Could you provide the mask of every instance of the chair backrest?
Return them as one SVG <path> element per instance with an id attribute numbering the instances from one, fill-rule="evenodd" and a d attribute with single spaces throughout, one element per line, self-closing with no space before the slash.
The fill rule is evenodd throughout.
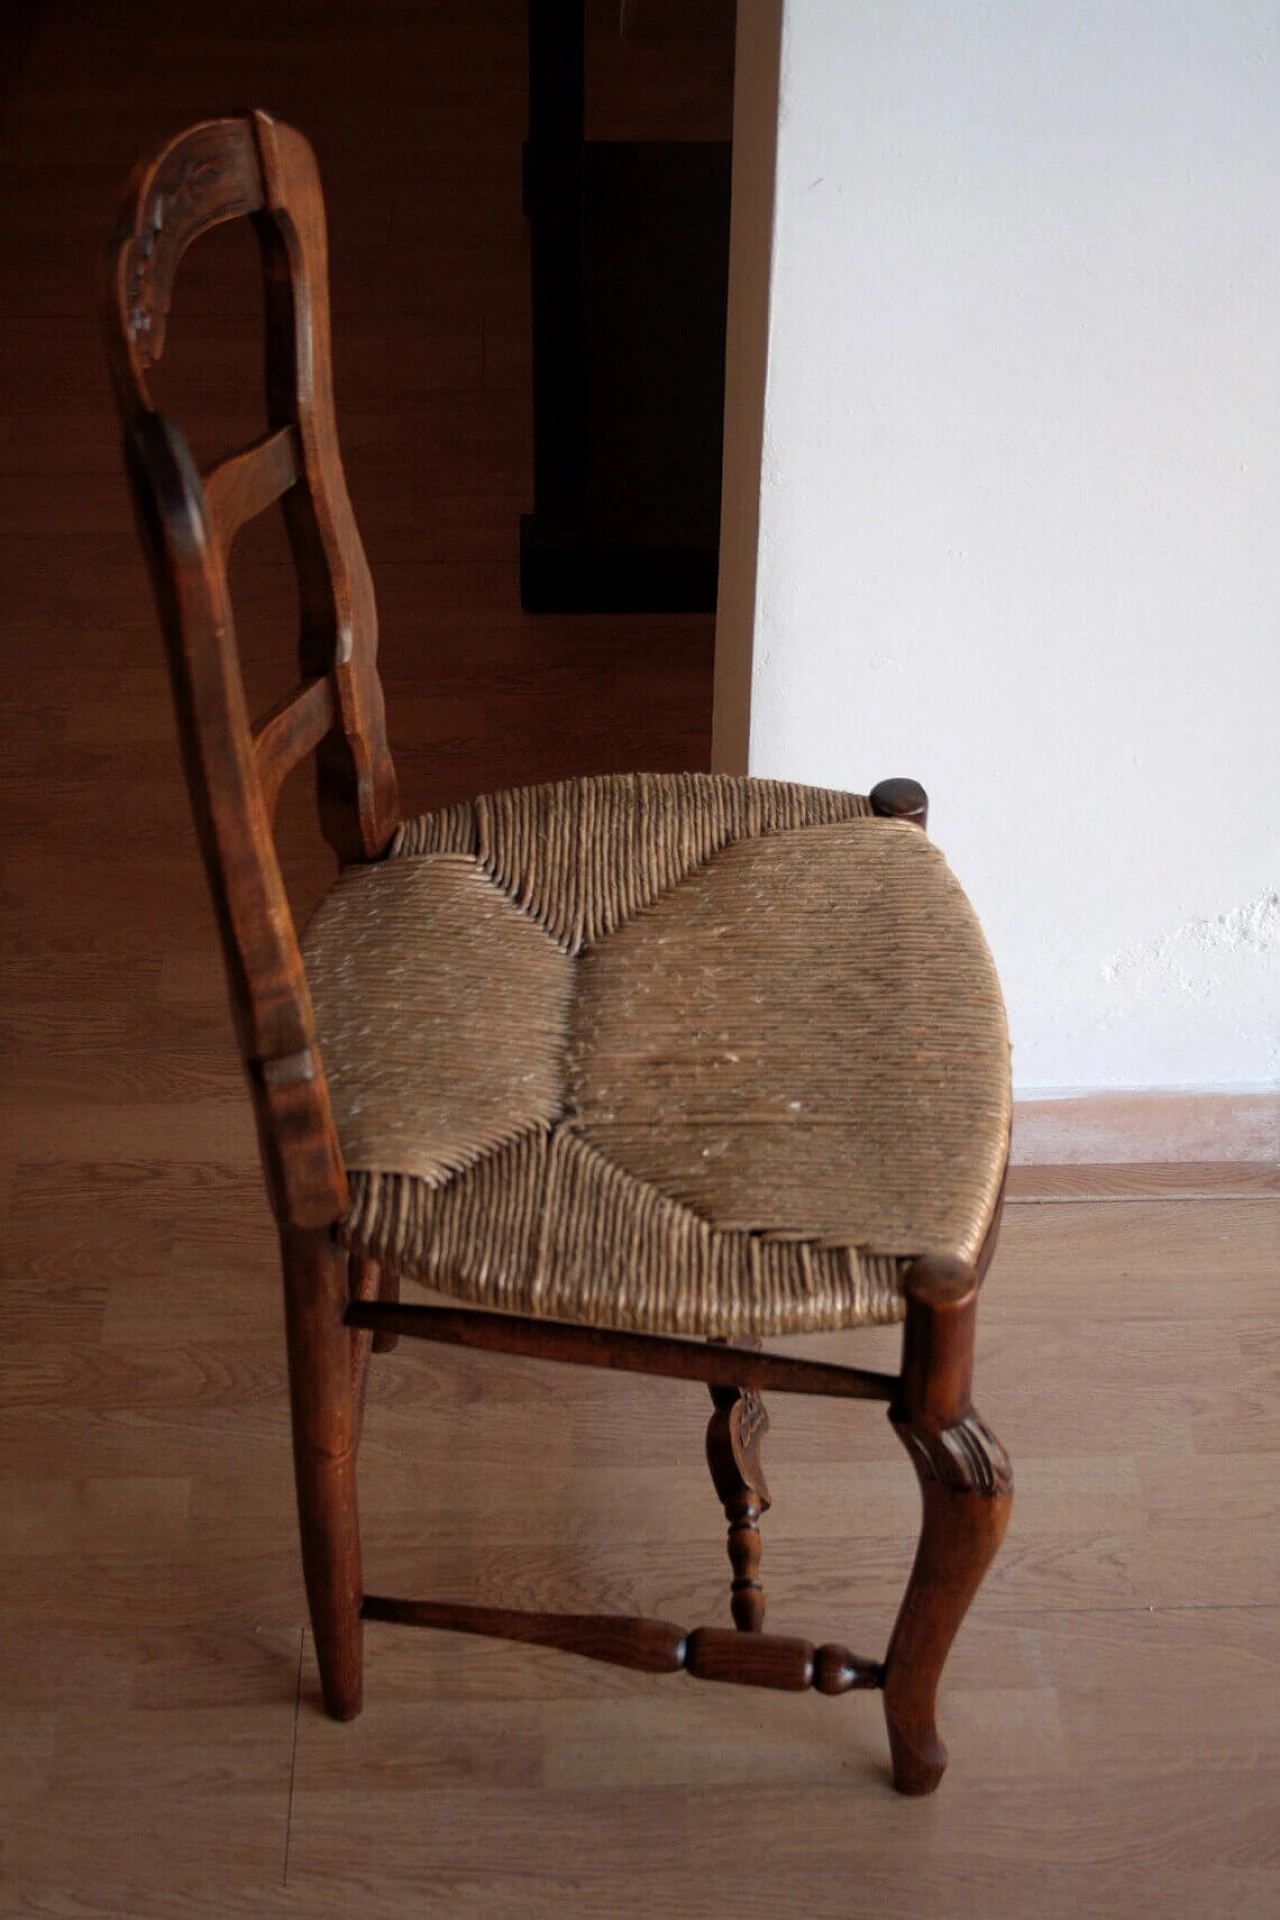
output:
<path id="1" fill-rule="evenodd" d="M 348 496 L 338 448 L 332 395 L 325 217 L 314 154 L 298 132 L 256 112 L 192 126 L 133 174 L 107 260 L 104 318 L 110 367 L 123 428 L 125 460 L 163 628 L 187 779 L 223 944 L 236 1023 L 254 1101 L 268 1186 L 278 1218 L 295 1226 L 319 1226 L 338 1218 L 346 1205 L 346 1181 L 319 1054 L 305 972 L 272 838 L 273 805 L 285 776 L 314 750 L 322 831 L 342 861 L 378 859 L 399 820 L 395 776 L 386 741 L 372 584 Z M 258 235 L 264 276 L 267 435 L 200 475 L 179 430 L 151 405 L 146 374 L 162 354 L 176 268 L 188 244 L 215 224 L 250 217 Z M 232 617 L 226 561 L 237 529 L 279 499 L 299 582 L 301 685 L 254 724 L 247 710 Z"/>

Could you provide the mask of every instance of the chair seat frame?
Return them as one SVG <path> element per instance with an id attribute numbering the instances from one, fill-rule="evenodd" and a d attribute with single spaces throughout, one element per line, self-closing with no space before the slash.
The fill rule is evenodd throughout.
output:
<path id="1" fill-rule="evenodd" d="M 896 1375 L 760 1351 L 757 1347 L 596 1328 L 460 1307 L 400 1303 L 399 1276 L 347 1250 L 341 1234 L 349 1196 L 299 946 L 274 849 L 271 820 L 282 780 L 309 754 L 315 757 L 320 828 L 342 864 L 381 859 L 401 818 L 377 671 L 374 593 L 343 477 L 332 398 L 325 221 L 316 162 L 303 136 L 259 111 L 190 127 L 132 177 L 105 266 L 104 327 L 129 479 L 163 629 L 187 780 L 217 917 L 235 1018 L 282 1255 L 294 1455 L 304 1574 L 325 1706 L 340 1721 L 361 1711 L 363 1621 L 389 1621 L 532 1642 L 634 1669 L 788 1690 L 882 1691 L 896 1787 L 909 1795 L 931 1792 L 947 1764 L 936 1721 L 937 1687 L 950 1646 L 1005 1531 L 1013 1490 L 1007 1455 L 971 1404 L 978 1290 L 997 1243 L 999 1204 L 973 1266 L 923 1249 L 906 1274 L 902 1363 Z M 553 1361 L 702 1382 L 711 1392 L 707 1462 L 728 1523 L 733 1628 L 694 1628 L 643 1618 L 542 1613 L 389 1598 L 364 1591 L 355 1470 L 368 1366 L 401 1336 Z M 765 1391 L 882 1401 L 920 1481 L 923 1511 L 917 1554 L 884 1660 L 765 1631 L 758 1520 L 770 1502 L 761 1464 Z M 177 428 L 152 406 L 146 375 L 162 353 L 174 278 L 185 248 L 212 225 L 244 216 L 255 225 L 263 261 L 268 433 L 200 475 Z M 238 528 L 279 500 L 300 584 L 299 687 L 253 724 L 240 678 L 226 564 Z M 916 782 L 890 779 L 871 791 L 872 812 L 926 828 L 927 801 Z"/>

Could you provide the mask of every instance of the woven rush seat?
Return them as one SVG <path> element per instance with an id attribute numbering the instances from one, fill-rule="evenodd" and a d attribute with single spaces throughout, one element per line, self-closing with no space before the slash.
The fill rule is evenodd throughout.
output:
<path id="1" fill-rule="evenodd" d="M 1011 1122 L 1008 1047 L 997 977 L 974 914 L 935 846 L 910 823 L 874 817 L 866 798 L 794 785 L 707 775 L 593 778 L 501 793 L 402 824 L 384 862 L 348 867 L 314 916 L 302 945 L 351 1197 L 344 1230 L 351 1248 L 433 1288 L 483 1305 L 624 1329 L 729 1336 L 841 1328 L 903 1317 L 902 1275 L 923 1251 L 975 1259 L 994 1215 Z"/>

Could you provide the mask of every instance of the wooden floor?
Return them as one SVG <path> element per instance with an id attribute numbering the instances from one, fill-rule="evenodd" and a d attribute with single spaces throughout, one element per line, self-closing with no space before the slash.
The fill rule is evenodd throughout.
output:
<path id="1" fill-rule="evenodd" d="M 776 1696 L 631 1675 L 534 1651 L 370 1628 L 366 1715 L 343 1729 L 319 1713 L 295 1544 L 274 1255 L 178 769 L 153 619 L 128 520 L 93 323 L 95 258 L 134 152 L 208 111 L 261 102 L 313 133 L 331 195 L 340 406 L 353 491 L 379 581 L 392 734 L 414 809 L 491 785 L 615 767 L 706 765 L 712 633 L 707 620 L 526 619 L 516 605 L 517 514 L 531 503 L 525 235 L 519 205 L 524 33 L 521 0 L 194 6 L 67 0 L 43 9 L 5 125 L 0 300 L 5 346 L 0 531 L 5 573 L 6 1067 L 0 1486 L 4 1827 L 0 1911 L 44 1916 L 637 1915 L 1271 1916 L 1280 1911 L 1280 1398 L 1276 1390 L 1277 1191 L 1262 1168 L 1020 1169 L 980 1333 L 980 1403 L 1013 1452 L 1019 1488 L 1008 1544 L 956 1648 L 943 1701 L 954 1766 L 936 1799 L 908 1804 L 891 1794 L 878 1701 Z M 404 1349 L 377 1366 L 363 1462 L 369 1584 L 382 1590 L 727 1621 L 722 1529 L 703 1464 L 701 1390 Z M 910 1557 L 916 1486 L 879 1409 L 776 1400 L 767 1457 L 776 1505 L 765 1526 L 773 1626 L 881 1650 Z M 238 242 L 214 238 L 183 284 L 162 391 L 204 452 L 252 428 L 252 305 Z M 665 131 L 722 130 L 725 72 L 713 38 L 678 65 L 644 38 L 599 54 L 622 100 L 627 59 L 657 88 Z M 274 534 L 256 529 L 238 563 L 241 630 L 256 696 L 287 676 L 289 582 Z M 298 793 L 283 816 L 291 879 L 300 903 L 325 883 Z M 872 1365 L 893 1364 L 891 1333 L 827 1344 Z"/>

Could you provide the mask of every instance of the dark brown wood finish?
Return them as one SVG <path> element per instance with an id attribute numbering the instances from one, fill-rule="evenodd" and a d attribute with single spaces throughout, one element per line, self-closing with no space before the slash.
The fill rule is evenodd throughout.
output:
<path id="1" fill-rule="evenodd" d="M 287 776 L 331 731 L 337 714 L 332 680 L 323 675 L 302 684 L 253 725 L 253 737 L 256 768 L 268 817 L 272 817 L 279 790 Z"/>
<path id="2" fill-rule="evenodd" d="M 382 854 L 399 819 L 397 785 L 386 739 L 383 694 L 376 666 L 377 620 L 372 582 L 348 495 L 338 442 L 332 387 L 326 223 L 318 173 L 310 146 L 299 133 L 258 112 L 253 117 L 267 212 L 256 223 L 263 260 L 267 323 L 267 401 L 272 425 L 292 428 L 299 444 L 303 484 L 284 495 L 285 522 L 297 567 L 302 608 L 301 665 L 304 675 L 332 674 L 341 722 L 321 743 L 318 760 L 321 827 L 341 860 L 375 859 Z"/>
<path id="3" fill-rule="evenodd" d="M 105 292 L 107 353 L 119 407 L 124 417 L 151 406 L 145 375 L 162 357 L 176 271 L 186 249 L 201 233 L 229 219 L 258 213 L 265 203 L 251 117 L 241 116 L 196 124 L 167 145 L 153 163 L 136 168 L 126 190 L 117 231 L 108 253 Z"/>
<path id="4" fill-rule="evenodd" d="M 378 1272 L 378 1284 L 377 1299 L 384 1305 L 398 1305 L 400 1298 L 400 1275 L 392 1269 L 379 1267 Z M 377 1353 L 388 1353 L 394 1351 L 399 1343 L 399 1336 L 395 1332 L 384 1330 L 375 1330 L 372 1335 L 372 1352 Z"/>
<path id="5" fill-rule="evenodd" d="M 758 1686 L 837 1693 L 883 1684 L 896 1784 L 910 1794 L 936 1786 L 945 1762 L 934 1719 L 938 1679 L 950 1644 L 1001 1537 L 1011 1495 L 1007 1459 L 969 1403 L 976 1290 L 994 1246 L 999 1212 L 973 1270 L 922 1258 L 911 1276 L 901 1376 L 666 1336 L 622 1333 L 455 1307 L 400 1305 L 399 1275 L 347 1254 L 339 1235 L 348 1193 L 297 939 L 271 835 L 279 786 L 301 759 L 315 754 L 321 829 L 342 862 L 378 860 L 399 820 L 395 777 L 386 743 L 373 590 L 343 478 L 332 399 L 324 212 L 314 158 L 302 136 L 258 113 L 194 126 L 134 176 L 108 260 L 105 327 L 128 472 L 163 629 L 186 775 L 222 942 L 235 1022 L 281 1243 L 298 1505 L 305 1577 L 326 1706 L 340 1720 L 360 1711 L 362 1590 L 354 1467 L 368 1361 L 402 1334 L 473 1348 L 703 1382 L 713 1391 L 707 1457 L 729 1523 L 735 1630 L 363 1598 L 363 1616 L 533 1641 L 632 1666 Z M 884 1667 L 841 1648 L 764 1633 L 757 1520 L 770 1501 L 760 1463 L 765 1390 L 885 1401 L 921 1480 L 925 1515 L 915 1566 Z M 199 475 L 179 430 L 152 407 L 146 376 L 163 351 L 175 272 L 188 245 L 211 226 L 240 216 L 254 221 L 264 267 L 268 434 Z M 226 559 L 239 528 L 279 499 L 299 580 L 301 685 L 251 726 L 237 654 Z M 888 781 L 872 791 L 874 811 L 925 826 L 926 796 L 914 782 Z"/>
<path id="6" fill-rule="evenodd" d="M 295 1472 L 304 1574 L 326 1708 L 333 1717 L 345 1721 L 358 1715 L 362 1704 L 361 1563 L 356 1487 L 358 1407 L 352 1343 L 342 1321 L 348 1294 L 347 1258 L 330 1230 L 283 1227 L 281 1233 Z"/>
<path id="7" fill-rule="evenodd" d="M 365 1394 L 368 1378 L 368 1363 L 374 1348 L 374 1335 L 370 1330 L 362 1329 L 350 1341 L 352 1393 L 356 1411 L 357 1439 L 362 1429 Z M 348 1256 L 347 1299 L 360 1301 L 377 1297 L 381 1272 L 376 1263 Z"/>
<path id="8" fill-rule="evenodd" d="M 739 1631 L 760 1633 L 763 1629 L 766 1607 L 764 1590 L 759 1578 L 761 1551 L 759 1520 L 772 1504 L 761 1462 L 762 1444 L 770 1422 L 760 1393 L 751 1387 L 713 1385 L 710 1390 L 714 1409 L 707 1428 L 706 1452 L 713 1483 L 728 1522 L 728 1548 L 732 1570 L 731 1613 Z M 758 1349 L 758 1340 L 748 1344 Z"/>
<path id="9" fill-rule="evenodd" d="M 874 814 L 880 817 L 903 819 L 923 829 L 927 828 L 928 798 L 925 789 L 917 782 L 908 778 L 891 778 L 878 783 L 872 788 L 868 797 Z"/>
<path id="10" fill-rule="evenodd" d="M 1007 1454 L 973 1409 L 971 1395 L 978 1275 L 958 1262 L 928 1257 L 917 1262 L 907 1282 L 907 1316 L 900 1392 L 889 1417 L 908 1451 L 922 1488 L 923 1518 L 919 1547 L 885 1661 L 885 1706 L 896 1787 L 906 1794 L 925 1794 L 937 1787 L 948 1760 L 936 1727 L 936 1695 L 941 1672 L 953 1640 L 1003 1538 L 1012 1500 L 1012 1476 Z"/>
<path id="11" fill-rule="evenodd" d="M 220 930 L 232 1005 L 255 1111 L 268 1188 L 278 1221 L 301 1227 L 329 1226 L 345 1207 L 346 1180 L 314 1036 L 314 1021 L 306 979 L 274 846 L 240 674 L 225 570 L 212 546 L 198 474 L 178 433 L 159 414 L 142 411 L 126 418 L 125 451 L 165 636 L 180 739 L 197 827 Z"/>
<path id="12" fill-rule="evenodd" d="M 291 427 L 278 428 L 251 446 L 220 461 L 203 476 L 205 504 L 211 531 L 225 562 L 236 532 L 249 520 L 257 516 L 294 485 L 299 477 L 296 437 Z"/>
<path id="13" fill-rule="evenodd" d="M 106 266 L 106 334 L 134 498 L 164 630 L 184 760 L 226 961 L 231 995 L 273 1207 L 280 1222 L 297 1490 L 305 1578 L 326 1703 L 335 1718 L 353 1718 L 361 1700 L 360 1572 L 354 1472 L 362 1381 L 370 1340 L 345 1328 L 349 1262 L 333 1231 L 346 1205 L 346 1180 L 317 1047 L 306 977 L 271 835 L 273 805 L 283 778 L 307 752 L 316 748 L 321 825 L 340 857 L 371 858 L 381 854 L 397 820 L 395 779 L 385 742 L 372 587 L 346 492 L 333 416 L 323 204 L 314 159 L 302 137 L 260 113 L 192 128 L 132 180 Z M 264 266 L 269 435 L 199 477 L 179 431 L 152 408 L 145 375 L 162 353 L 175 271 L 187 246 L 208 227 L 244 214 L 255 218 Z M 281 498 L 300 585 L 302 688 L 251 728 L 240 674 L 227 572 L 228 550 L 240 525 Z"/>
<path id="14" fill-rule="evenodd" d="M 738 1392 L 745 1388 L 838 1397 L 892 1401 L 899 1389 L 898 1376 L 866 1370 L 659 1335 L 634 1334 L 452 1306 L 353 1302 L 347 1309 L 347 1325 L 490 1351 L 706 1383 Z"/>
<path id="15" fill-rule="evenodd" d="M 254 1100 L 269 1188 L 278 1220 L 297 1227 L 328 1226 L 346 1207 L 346 1184 L 319 1057 L 306 979 L 271 837 L 271 812 L 282 779 L 306 752 L 316 747 L 321 825 L 340 857 L 374 858 L 384 850 L 398 817 L 376 665 L 376 620 L 371 582 L 346 492 L 332 403 L 324 207 L 314 158 L 303 137 L 258 113 L 193 127 L 133 176 L 107 260 L 105 304 L 107 347 L 137 512 L 163 624 L 189 786 L 222 935 L 234 1011 Z M 246 214 L 254 218 L 264 263 L 269 435 L 198 476 L 179 430 L 151 407 L 146 374 L 162 355 L 175 272 L 188 245 L 211 226 Z M 226 562 L 235 531 L 279 497 L 300 579 L 302 688 L 296 698 L 250 727 L 240 674 Z"/>
<path id="16" fill-rule="evenodd" d="M 854 1690 L 874 1690 L 882 1684 L 883 1668 L 835 1644 L 818 1646 L 801 1638 L 706 1627 L 688 1631 L 670 1622 L 633 1616 L 553 1614 L 435 1602 L 417 1602 L 370 1595 L 363 1602 L 363 1619 L 412 1625 L 543 1645 L 634 1670 L 658 1673 L 685 1671 L 695 1678 L 788 1691 L 816 1690 L 831 1695 Z"/>

